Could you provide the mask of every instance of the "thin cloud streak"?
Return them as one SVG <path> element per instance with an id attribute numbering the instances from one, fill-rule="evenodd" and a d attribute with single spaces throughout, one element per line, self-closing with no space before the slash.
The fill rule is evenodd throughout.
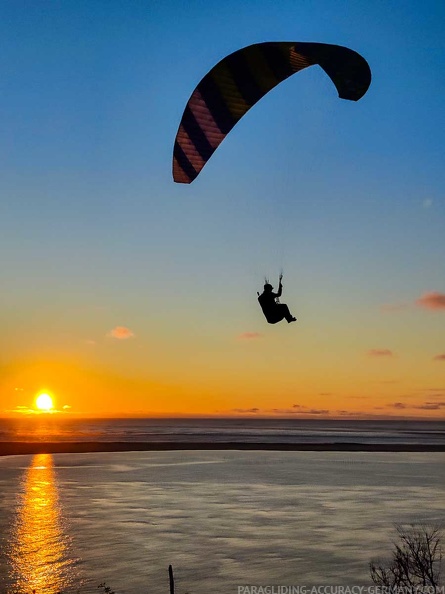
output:
<path id="1" fill-rule="evenodd" d="M 426 401 L 424 403 L 412 405 L 408 405 L 401 402 L 397 402 L 386 405 L 388 409 L 391 408 L 398 410 L 404 410 L 408 409 L 415 410 L 439 410 L 445 407 L 445 401 L 434 402 Z"/>
<path id="2" fill-rule="evenodd" d="M 57 414 L 69 414 L 69 411 L 72 407 L 68 405 L 64 405 L 61 410 L 55 408 L 45 411 L 35 409 L 25 405 L 18 405 L 13 409 L 7 409 L 2 412 L 16 414 L 27 416 L 31 416 L 35 415 L 40 416 L 45 416 Z"/>
<path id="3" fill-rule="evenodd" d="M 256 340 L 261 338 L 264 336 L 260 333 L 256 332 L 245 332 L 241 334 L 238 337 L 239 340 Z"/>
<path id="4" fill-rule="evenodd" d="M 425 402 L 425 403 L 421 405 L 415 406 L 412 408 L 419 410 L 439 410 L 443 408 L 445 408 L 445 402 Z"/>
<path id="5" fill-rule="evenodd" d="M 393 352 L 389 349 L 385 348 L 379 348 L 375 349 L 370 349 L 368 352 L 368 356 L 373 357 L 392 357 L 394 356 Z"/>

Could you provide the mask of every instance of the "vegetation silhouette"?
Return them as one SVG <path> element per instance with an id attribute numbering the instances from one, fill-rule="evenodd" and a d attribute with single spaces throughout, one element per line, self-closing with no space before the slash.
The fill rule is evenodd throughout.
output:
<path id="1" fill-rule="evenodd" d="M 387 588 L 400 588 L 404 587 L 412 589 L 426 587 L 432 587 L 432 592 L 437 592 L 440 587 L 441 567 L 443 555 L 441 542 L 442 536 L 441 527 L 410 524 L 409 526 L 396 525 L 398 540 L 394 542 L 391 560 L 371 562 L 369 566 L 371 578 L 374 584 Z"/>

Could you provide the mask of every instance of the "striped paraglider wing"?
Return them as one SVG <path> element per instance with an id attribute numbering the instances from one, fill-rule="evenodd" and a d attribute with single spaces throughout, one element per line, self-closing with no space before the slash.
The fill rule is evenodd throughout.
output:
<path id="1" fill-rule="evenodd" d="M 194 180 L 224 138 L 249 109 L 274 87 L 292 75 L 307 67 L 317 64 L 323 68 L 336 87 L 340 98 L 357 101 L 366 93 L 371 81 L 371 71 L 365 59 L 356 52 L 345 47 L 320 43 L 292 42 L 267 42 L 252 45 L 237 51 L 224 58 L 206 74 L 193 92 L 185 108 L 175 140 L 173 158 L 173 180 L 180 183 L 189 183 Z"/>

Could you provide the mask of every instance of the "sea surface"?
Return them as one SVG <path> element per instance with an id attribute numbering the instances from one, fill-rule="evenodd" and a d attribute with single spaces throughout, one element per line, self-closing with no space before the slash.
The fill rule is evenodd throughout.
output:
<path id="1" fill-rule="evenodd" d="M 226 442 L 325 443 L 404 444 L 445 444 L 445 421 L 376 421 L 273 419 L 220 419 L 210 418 L 188 419 L 75 419 L 54 415 L 42 415 L 38 418 L 0 419 L 0 441 L 69 441 L 182 442 Z"/>
<path id="2" fill-rule="evenodd" d="M 174 451 L 8 456 L 0 458 L 0 594 L 13 593 L 99 592 L 98 584 L 106 582 L 117 594 L 168 594 L 168 564 L 173 566 L 177 594 L 238 593 L 238 586 L 339 585 L 370 585 L 368 561 L 389 556 L 396 523 L 445 524 L 445 453 L 362 452 Z M 181 439 L 186 431 L 192 438 L 234 439 L 264 441 L 263 427 L 269 440 L 358 439 L 401 441 L 440 439 L 442 424 L 405 425 L 306 423 L 223 424 L 192 422 L 124 421 L 90 421 L 64 425 L 64 434 L 52 433 L 52 439 L 79 440 L 80 430 L 85 439 L 149 439 Z M 19 440 L 36 439 L 29 425 L 22 425 Z M 2 440 L 13 438 L 2 423 Z"/>

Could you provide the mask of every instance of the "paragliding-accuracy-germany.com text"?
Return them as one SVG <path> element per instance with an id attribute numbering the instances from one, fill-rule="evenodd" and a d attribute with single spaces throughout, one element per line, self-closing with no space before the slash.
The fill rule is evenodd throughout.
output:
<path id="1" fill-rule="evenodd" d="M 445 586 L 417 586 L 409 587 L 403 586 L 397 587 L 393 587 L 373 585 L 366 586 L 358 585 L 349 586 L 341 585 L 322 585 L 318 586 L 292 585 L 238 585 L 237 594 L 445 594 Z"/>

